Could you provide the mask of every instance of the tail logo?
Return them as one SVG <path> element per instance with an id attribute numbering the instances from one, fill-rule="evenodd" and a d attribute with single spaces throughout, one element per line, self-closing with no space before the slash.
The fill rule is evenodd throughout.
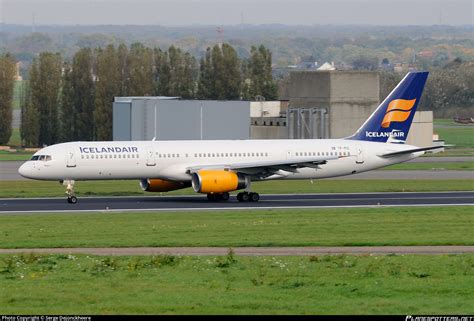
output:
<path id="1" fill-rule="evenodd" d="M 417 99 L 408 100 L 402 99 L 396 99 L 391 101 L 387 108 L 386 112 L 381 125 L 384 128 L 388 128 L 392 122 L 402 122 L 406 121 L 409 117 L 412 109 Z"/>

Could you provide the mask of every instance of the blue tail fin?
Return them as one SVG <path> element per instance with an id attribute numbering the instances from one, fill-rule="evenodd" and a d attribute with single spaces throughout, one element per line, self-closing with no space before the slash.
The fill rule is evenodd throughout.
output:
<path id="1" fill-rule="evenodd" d="M 346 139 L 380 142 L 401 143 L 405 143 L 417 107 L 429 72 L 409 72 L 385 99 L 355 134 Z"/>

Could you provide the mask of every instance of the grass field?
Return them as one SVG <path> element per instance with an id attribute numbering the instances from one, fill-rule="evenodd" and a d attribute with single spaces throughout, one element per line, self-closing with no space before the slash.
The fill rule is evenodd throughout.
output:
<path id="1" fill-rule="evenodd" d="M 248 210 L 228 211 L 117 213 L 99 213 L 23 215 L 0 215 L 0 243 L 2 248 L 92 247 L 201 246 L 223 246 L 227 247 L 248 246 L 334 246 L 405 245 L 474 245 L 474 235 L 471 230 L 474 225 L 473 207 L 467 206 L 449 207 L 322 209 Z"/>
<path id="2" fill-rule="evenodd" d="M 14 85 L 13 104 L 13 109 L 20 109 L 20 100 L 22 87 L 24 86 L 24 82 L 20 81 L 15 81 Z"/>
<path id="3" fill-rule="evenodd" d="M 459 170 L 474 171 L 474 162 L 470 161 L 464 162 L 447 162 L 425 163 L 405 163 L 393 165 L 384 168 L 381 170 Z"/>
<path id="4" fill-rule="evenodd" d="M 422 156 L 420 157 L 459 157 L 470 156 L 474 156 L 474 148 L 452 148 L 448 149 L 444 149 L 446 150 L 444 152 L 434 153 L 429 153 Z"/>
<path id="5" fill-rule="evenodd" d="M 8 146 L 16 147 L 20 147 L 21 145 L 21 140 L 20 133 L 19 129 L 15 128 L 12 129 L 12 134 L 8 143 Z M 34 153 L 29 152 L 27 153 L 23 153 L 26 154 L 31 155 Z M 4 160 L 3 158 L 0 158 L 2 160 Z M 14 154 L 16 154 L 15 152 Z M 29 159 L 28 157 L 27 159 Z"/>
<path id="6" fill-rule="evenodd" d="M 30 159 L 32 155 L 32 153 L 28 152 L 16 152 L 0 151 L 0 161 L 25 161 Z"/>
<path id="7" fill-rule="evenodd" d="M 280 194 L 295 193 L 330 193 L 363 192 L 399 192 L 422 191 L 451 191 L 474 190 L 474 180 L 470 179 L 461 180 L 453 179 L 445 180 L 328 180 L 314 180 L 313 184 L 308 180 L 295 180 L 279 181 L 257 182 L 252 184 L 252 190 L 261 193 L 276 193 Z M 138 181 L 132 180 L 121 180 L 117 181 L 86 181 L 76 182 L 76 191 L 78 196 L 111 196 L 134 195 L 158 196 L 175 195 L 186 195 L 195 194 L 191 188 L 163 193 L 152 193 L 144 192 L 140 189 Z M 25 180 L 0 180 L 0 198 L 11 197 L 49 197 L 64 196 L 65 187 L 57 182 Z"/>
<path id="8" fill-rule="evenodd" d="M 236 257 L 230 253 L 225 257 L 183 257 L 167 256 L 145 257 L 108 257 L 61 255 L 40 256 L 34 255 L 10 256 L 0 256 L 0 286 L 3 293 L 0 297 L 0 305 L 4 314 L 161 314 L 403 314 L 474 314 L 474 302 L 472 298 L 472 285 L 474 281 L 474 255 L 426 256 L 333 256 L 311 257 Z"/>
<path id="9" fill-rule="evenodd" d="M 455 145 L 455 148 L 474 148 L 474 125 L 465 125 L 456 123 L 450 119 L 435 119 L 434 122 L 434 132 L 440 135 L 440 139 L 444 140 L 446 144 L 451 144 Z"/>

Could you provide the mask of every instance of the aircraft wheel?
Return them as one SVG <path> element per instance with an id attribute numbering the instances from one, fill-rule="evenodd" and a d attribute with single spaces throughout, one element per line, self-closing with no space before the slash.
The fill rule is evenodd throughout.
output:
<path id="1" fill-rule="evenodd" d="M 72 197 L 68 197 L 67 201 L 69 202 L 67 203 L 76 204 L 77 202 L 77 198 L 74 196 L 70 196 Z"/>
<path id="2" fill-rule="evenodd" d="M 228 201 L 230 197 L 230 196 L 228 192 L 225 192 L 220 195 L 220 199 L 224 201 Z"/>
<path id="3" fill-rule="evenodd" d="M 207 195 L 207 199 L 210 201 L 215 201 L 217 200 L 217 196 L 216 194 L 208 193 Z"/>
<path id="4" fill-rule="evenodd" d="M 259 194 L 257 193 L 253 193 L 253 192 L 249 194 L 249 201 L 252 202 L 258 202 L 260 198 Z"/>
<path id="5" fill-rule="evenodd" d="M 242 192 L 238 194 L 237 198 L 239 202 L 248 202 L 249 200 L 249 193 L 245 192 Z"/>

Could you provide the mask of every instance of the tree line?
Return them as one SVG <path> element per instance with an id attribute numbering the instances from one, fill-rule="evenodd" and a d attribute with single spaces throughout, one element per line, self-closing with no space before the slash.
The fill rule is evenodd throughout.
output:
<path id="1" fill-rule="evenodd" d="M 12 133 L 12 108 L 14 88 L 14 81 L 16 65 L 16 61 L 12 55 L 8 54 L 0 55 L 0 145 L 6 144 L 9 140 Z"/>
<path id="2" fill-rule="evenodd" d="M 432 110 L 436 118 L 449 118 L 457 115 L 469 117 L 473 117 L 474 89 L 474 62 L 464 62 L 459 59 L 455 59 L 451 63 L 439 68 L 430 68 L 428 79 L 425 86 L 419 109 L 424 110 Z M 404 74 L 392 72 L 380 72 L 380 99 L 385 98 L 398 83 L 403 78 Z"/>
<path id="3" fill-rule="evenodd" d="M 65 61 L 59 53 L 43 52 L 33 60 L 29 70 L 28 81 L 21 98 L 22 115 L 20 132 L 23 146 L 42 146 L 62 142 L 81 140 L 112 140 L 112 104 L 115 96 L 175 96 L 187 99 L 252 100 L 256 96 L 262 96 L 269 100 L 277 99 L 277 87 L 272 78 L 271 69 L 272 60 L 270 51 L 263 46 L 251 47 L 249 59 L 240 59 L 235 49 L 229 44 L 216 45 L 207 49 L 204 55 L 199 61 L 189 53 L 173 46 L 165 50 L 147 47 L 140 43 L 134 43 L 129 47 L 122 45 L 116 46 L 110 45 L 104 48 L 81 48 L 73 57 L 71 62 Z"/>

